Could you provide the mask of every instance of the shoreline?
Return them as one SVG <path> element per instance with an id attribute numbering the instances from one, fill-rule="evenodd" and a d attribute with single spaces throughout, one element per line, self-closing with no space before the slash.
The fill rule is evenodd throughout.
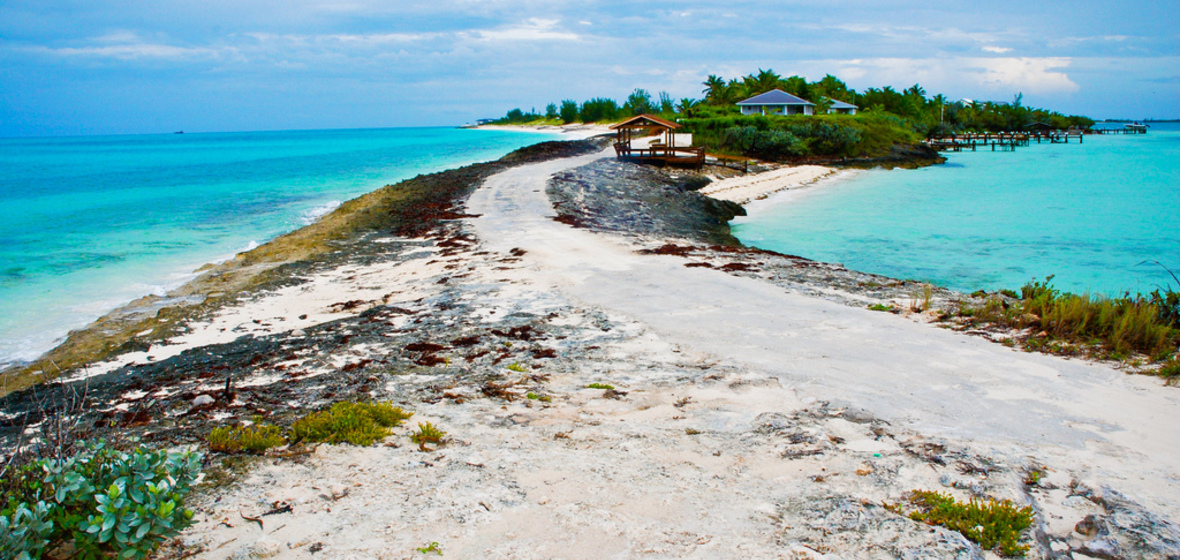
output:
<path id="1" fill-rule="evenodd" d="M 163 296 L 149 294 L 115 307 L 85 326 L 69 331 L 61 342 L 31 361 L 0 369 L 0 397 L 104 360 L 109 356 L 143 349 L 180 333 L 184 323 L 233 303 L 247 293 L 287 282 L 297 273 L 278 269 L 302 262 L 312 263 L 318 257 L 332 252 L 340 242 L 358 238 L 386 220 L 373 214 L 390 205 L 399 206 L 396 190 L 420 180 L 445 175 L 478 175 L 500 166 L 513 164 L 513 156 L 527 161 L 531 149 L 552 144 L 576 145 L 581 139 L 547 141 L 514 151 L 497 160 L 470 164 L 417 177 L 381 187 L 340 204 L 314 222 L 283 234 L 267 242 L 219 261 L 206 263 L 194 269 L 192 278 L 167 291 Z M 405 216 L 393 216 L 392 223 L 405 222 Z M 418 198 L 432 198 L 431 194 L 416 194 Z"/>

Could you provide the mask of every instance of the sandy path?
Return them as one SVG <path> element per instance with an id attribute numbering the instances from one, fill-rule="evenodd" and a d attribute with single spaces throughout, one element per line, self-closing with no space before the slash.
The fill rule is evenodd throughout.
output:
<path id="1" fill-rule="evenodd" d="M 468 202 L 480 237 L 495 250 L 526 248 L 526 265 L 517 272 L 529 282 L 554 288 L 581 302 L 623 314 L 652 328 L 666 341 L 708 353 L 720 363 L 774 375 L 800 399 L 810 397 L 862 407 L 883 418 L 921 432 L 951 438 L 1016 460 L 1031 456 L 1101 484 L 1108 484 L 1177 518 L 1180 511 L 1180 429 L 1174 420 L 1180 415 L 1180 391 L 1162 386 L 1158 380 L 1079 362 L 1017 352 L 989 342 L 883 314 L 790 294 L 769 284 L 716 271 L 684 268 L 682 259 L 639 255 L 623 241 L 558 224 L 544 192 L 546 179 L 556 171 L 594 160 L 588 156 L 514 169 L 491 178 Z"/>

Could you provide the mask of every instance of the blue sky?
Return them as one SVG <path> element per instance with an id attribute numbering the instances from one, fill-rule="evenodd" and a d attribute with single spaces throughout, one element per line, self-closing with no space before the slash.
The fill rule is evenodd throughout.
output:
<path id="1" fill-rule="evenodd" d="M 700 97 L 701 82 L 709 73 L 731 78 L 766 68 L 815 80 L 830 72 L 857 88 L 922 84 L 931 95 L 1007 101 L 1023 91 L 1025 104 L 1099 117 L 1180 118 L 1180 8 L 1170 1 L 1060 1 L 788 2 L 445 0 L 425 2 L 284 0 L 280 1 L 0 0 L 0 136 L 448 125 L 502 114 L 513 107 L 542 109 L 547 102 L 603 96 L 621 99 L 636 87 L 679 97 Z"/>

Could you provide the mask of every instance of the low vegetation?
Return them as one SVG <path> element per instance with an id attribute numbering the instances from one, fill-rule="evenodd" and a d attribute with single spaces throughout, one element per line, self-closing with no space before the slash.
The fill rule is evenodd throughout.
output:
<path id="1" fill-rule="evenodd" d="M 271 448 L 286 445 L 286 439 L 277 426 L 269 425 L 258 425 L 254 426 L 222 426 L 213 429 L 208 437 L 208 442 L 212 451 L 231 454 L 240 453 L 260 454 Z"/>
<path id="2" fill-rule="evenodd" d="M 1177 347 L 1180 343 L 1180 301 L 1172 289 L 1159 290 L 1147 296 L 1109 297 L 1061 292 L 1053 286 L 1050 277 L 1042 281 L 1035 281 L 1025 284 L 1016 298 L 1001 294 L 988 296 L 982 305 L 963 305 L 953 314 L 954 320 L 969 328 L 982 328 L 993 325 L 1027 332 L 1019 341 L 1025 349 L 1066 355 L 1083 354 L 1104 359 L 1124 360 L 1140 354 L 1149 362 L 1159 364 L 1158 375 L 1174 379 L 1179 373 Z"/>
<path id="3" fill-rule="evenodd" d="M 366 446 L 391 435 L 391 428 L 398 426 L 414 415 L 388 403 L 371 403 L 339 402 L 327 410 L 313 413 L 296 421 L 291 427 L 291 442 L 314 442 L 337 443 L 345 442 L 360 446 Z"/>
<path id="4" fill-rule="evenodd" d="M 909 495 L 909 503 L 916 508 L 908 514 L 911 519 L 933 525 L 940 525 L 960 533 L 986 550 L 992 550 L 1006 556 L 1023 556 L 1030 546 L 1020 543 L 1022 533 L 1032 525 L 1033 517 L 1032 507 L 1017 508 L 1008 500 L 999 501 L 989 500 L 985 502 L 972 499 L 968 502 L 959 502 L 949 495 L 937 492 L 916 490 Z M 901 507 L 890 508 L 900 512 Z"/>
<path id="5" fill-rule="evenodd" d="M 56 557 L 144 559 L 165 540 L 174 536 L 190 524 L 193 513 L 183 507 L 185 498 L 200 471 L 201 455 L 190 452 L 178 453 L 137 448 L 127 451 L 118 450 L 101 443 L 85 443 L 72 455 L 60 458 L 43 458 L 6 471 L 0 486 L 3 491 L 3 508 L 0 512 L 0 557 L 22 560 L 39 558 L 50 551 Z"/>
<path id="6" fill-rule="evenodd" d="M 412 442 L 418 445 L 420 450 L 425 452 L 432 451 L 426 445 L 431 444 L 438 446 L 443 444 L 446 433 L 429 422 L 420 422 L 418 425 L 418 430 L 410 434 L 410 438 Z"/>

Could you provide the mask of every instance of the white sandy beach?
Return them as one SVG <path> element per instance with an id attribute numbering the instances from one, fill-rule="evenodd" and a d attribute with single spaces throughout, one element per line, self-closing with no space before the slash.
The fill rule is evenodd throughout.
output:
<path id="1" fill-rule="evenodd" d="M 551 401 L 474 399 L 420 404 L 413 421 L 432 420 L 453 439 L 437 453 L 422 453 L 406 441 L 404 427 L 382 447 L 322 446 L 306 461 L 266 461 L 215 500 L 203 504 L 184 542 L 202 548 L 197 558 L 413 558 L 434 541 L 449 558 L 877 558 L 882 550 L 911 551 L 914 558 L 977 557 L 958 534 L 913 523 L 881 509 L 912 489 L 948 490 L 965 499 L 973 487 L 1022 505 L 1035 499 L 1046 531 L 1081 547 L 1087 537 L 1070 532 L 1083 517 L 1103 511 L 1078 488 L 1127 500 L 1171 519 L 1180 517 L 1179 393 L 1157 380 L 1087 363 L 1025 353 L 919 322 L 784 292 L 775 285 L 710 269 L 689 268 L 677 257 L 640 255 L 634 242 L 557 223 L 544 189 L 549 176 L 611 154 L 603 153 L 508 169 L 487 181 L 468 202 L 469 226 L 480 242 L 461 254 L 393 265 L 351 266 L 318 274 L 309 282 L 225 310 L 166 345 L 122 357 L 119 361 L 155 359 L 242 335 L 298 329 L 365 309 L 333 310 L 330 302 L 372 299 L 425 310 L 443 275 L 462 278 L 484 319 L 512 314 L 546 316 L 554 324 L 577 326 L 597 357 L 572 369 L 551 371 Z M 787 168 L 709 185 L 717 195 L 740 201 L 810 184 L 832 170 Z M 265 518 L 264 526 L 243 520 L 274 508 L 276 503 L 292 505 L 292 512 Z M 1020 483 L 1029 468 L 1045 471 L 1046 483 L 1029 491 Z M 627 395 L 611 400 L 586 384 L 610 383 Z M 942 449 L 960 462 L 927 460 L 930 449 Z M 491 266 L 514 249 L 520 260 L 510 266 Z M 442 382 L 415 374 L 390 383 Z M 596 328 L 595 316 L 609 318 L 612 328 Z"/>

